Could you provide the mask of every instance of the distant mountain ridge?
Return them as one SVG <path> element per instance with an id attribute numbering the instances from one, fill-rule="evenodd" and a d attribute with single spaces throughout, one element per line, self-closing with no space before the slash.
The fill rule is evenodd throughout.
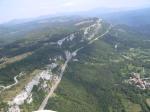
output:
<path id="1" fill-rule="evenodd" d="M 87 11 L 75 12 L 71 12 L 57 15 L 49 15 L 41 16 L 33 18 L 19 19 L 12 20 L 8 22 L 4 23 L 1 23 L 0 26 L 13 25 L 27 23 L 38 21 L 46 20 L 50 20 L 54 19 L 54 20 L 59 18 L 63 19 L 70 18 L 70 16 L 75 19 L 80 16 L 80 18 L 82 17 L 86 18 L 87 17 L 99 17 L 104 19 L 112 23 L 119 24 L 126 24 L 131 26 L 135 26 L 146 25 L 150 24 L 150 7 L 149 8 L 135 9 L 128 9 L 126 10 L 122 9 L 104 8 L 97 8 Z"/>
<path id="2" fill-rule="evenodd" d="M 106 14 L 102 15 L 102 17 L 110 22 L 118 24 L 126 24 L 132 26 L 137 26 L 146 25 L 150 25 L 150 15 L 149 11 L 150 13 L 150 8 L 144 8 L 146 9 L 141 9 L 129 11 L 118 12 Z"/>

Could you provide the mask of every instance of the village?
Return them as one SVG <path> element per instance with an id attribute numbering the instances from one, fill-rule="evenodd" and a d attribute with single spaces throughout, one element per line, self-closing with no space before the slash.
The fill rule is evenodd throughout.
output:
<path id="1" fill-rule="evenodd" d="M 150 89 L 150 77 L 148 78 L 141 78 L 141 75 L 138 73 L 133 73 L 135 72 L 131 73 L 131 77 L 126 81 L 131 85 L 133 85 L 143 90 Z"/>

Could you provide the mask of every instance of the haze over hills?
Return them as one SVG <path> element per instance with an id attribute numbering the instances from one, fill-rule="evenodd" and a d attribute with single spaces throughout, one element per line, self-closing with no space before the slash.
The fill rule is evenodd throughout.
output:
<path id="1" fill-rule="evenodd" d="M 57 17 L 64 17 L 62 16 L 68 17 L 66 16 L 71 17 L 69 16 L 76 17 L 80 16 L 85 17 L 95 17 L 99 16 L 99 17 L 107 20 L 113 23 L 120 24 L 126 24 L 134 26 L 137 24 L 138 25 L 150 24 L 149 21 L 150 15 L 149 13 L 150 9 L 149 7 L 147 8 L 142 8 L 132 9 L 128 8 L 130 9 L 110 8 L 97 8 L 90 10 L 86 11 L 74 12 L 58 13 L 59 14 L 46 15 L 32 18 L 20 19 L 15 19 L 8 22 L 2 23 L 0 25 L 8 25 L 19 24 L 28 22 L 41 20 L 53 18 L 54 20 Z"/>
<path id="2" fill-rule="evenodd" d="M 106 20 L 109 22 L 113 23 L 114 24 L 125 24 L 131 26 L 132 26 L 149 25 L 150 23 L 149 18 L 150 20 L 150 9 L 148 6 L 148 8 L 132 9 L 123 9 L 117 8 L 119 9 L 115 8 L 117 9 L 109 8 L 98 8 L 87 11 L 80 12 L 76 12 L 75 14 L 77 15 L 81 15 L 87 17 L 97 17 L 97 16 Z M 67 15 L 73 14 L 74 14 L 74 13 L 70 13 Z"/>
<path id="3" fill-rule="evenodd" d="M 21 24 L 13 25 L 10 28 L 11 33 L 13 29 L 19 32 L 13 34 L 14 37 L 18 36 L 19 40 L 11 36 L 8 38 L 13 38 L 13 41 L 4 45 L 1 44 L 0 56 L 1 56 L 0 72 L 1 86 L 1 101 L 0 105 L 2 112 L 8 110 L 9 112 L 20 111 L 24 111 L 29 112 L 34 110 L 43 109 L 55 110 L 59 112 L 79 112 L 86 111 L 84 112 L 114 111 L 118 112 L 122 111 L 133 112 L 133 111 L 138 112 L 142 111 L 147 112 L 149 111 L 149 87 L 146 85 L 144 90 L 136 86 L 132 86 L 128 81 L 131 72 L 140 73 L 141 77 L 145 78 L 149 77 L 149 41 L 149 36 L 140 33 L 130 27 L 122 25 L 113 26 L 102 19 L 95 18 L 79 17 L 74 16 L 72 17 L 61 17 L 39 20 L 34 21 Z M 8 35 L 10 30 L 6 30 Z M 144 72 L 142 71 L 144 66 Z M 35 78 L 37 82 L 34 82 Z M 55 90 L 55 94 L 51 94 L 54 92 Z M 138 93 L 135 97 L 134 95 Z M 49 94 L 49 97 L 46 95 Z"/>
<path id="4" fill-rule="evenodd" d="M 40 25 L 40 23 L 44 23 L 46 24 L 50 22 L 52 22 L 59 21 L 59 22 L 71 19 L 74 20 L 79 18 L 79 14 L 81 18 L 92 17 L 98 17 L 102 18 L 108 22 L 112 23 L 113 24 L 121 24 L 128 25 L 134 27 L 140 31 L 142 29 L 146 32 L 144 33 L 149 33 L 150 21 L 149 22 L 150 17 L 149 10 L 150 12 L 150 8 L 139 9 L 135 10 L 123 11 L 125 10 L 120 11 L 116 9 L 102 8 L 98 8 L 93 10 L 80 12 L 70 13 L 66 13 L 65 15 L 67 16 L 60 16 L 56 17 L 51 15 L 42 16 L 37 18 L 23 19 L 17 20 L 13 20 L 9 22 L 1 24 L 0 27 L 0 36 L 2 43 L 5 42 L 5 39 L 11 37 L 10 39 L 10 43 L 12 39 L 13 41 L 13 36 L 15 33 L 15 39 L 19 37 L 16 35 L 18 34 L 20 38 L 20 35 L 16 32 L 21 29 L 23 29 L 20 27 L 24 27 L 28 26 L 28 29 L 24 29 L 22 30 L 22 34 L 28 30 L 34 29 L 35 25 L 36 27 Z M 6 32 L 8 32 L 7 34 L 6 36 Z M 21 36 L 21 37 L 25 37 L 23 36 Z M 71 15 L 73 16 L 70 16 Z M 74 16 L 75 15 L 77 16 Z M 30 26 L 32 27 L 29 27 Z"/>
<path id="5" fill-rule="evenodd" d="M 62 13 L 60 11 L 57 16 L 47 15 L 36 18 L 22 19 L 13 20 L 6 23 L 0 24 L 0 112 L 25 112 L 53 110 L 57 112 L 150 112 L 150 31 L 150 17 L 149 8 L 131 9 L 130 7 L 126 8 L 120 8 L 115 4 L 109 8 L 90 8 L 92 6 L 88 4 L 100 5 L 95 0 L 91 1 L 87 0 L 84 8 L 89 8 L 87 12 L 87 10 L 78 11 L 78 10 Z M 58 1 L 53 1 L 59 6 L 63 5 L 63 7 L 67 5 L 68 10 L 72 10 L 72 7 L 76 7 L 76 3 L 58 4 Z M 54 9 L 59 12 L 56 6 L 54 6 Z M 78 8 L 82 9 L 81 3 Z M 50 3 L 47 1 L 46 7 Z M 119 11 L 115 10 L 117 9 L 122 9 Z M 32 14 L 35 10 L 31 10 Z M 76 2 L 82 2 L 77 0 Z M 109 5 L 102 2 L 105 5 Z M 115 6 L 117 8 L 111 8 Z M 39 1 L 37 4 L 40 5 Z"/>
<path id="6" fill-rule="evenodd" d="M 150 8 L 146 8 L 142 9 L 139 9 L 130 11 L 118 12 L 114 13 L 110 13 L 106 15 L 104 15 L 104 18 L 109 21 L 113 23 L 120 24 L 126 24 L 132 26 L 137 26 L 146 25 L 150 25 L 150 20 L 149 22 L 150 17 L 150 13 L 148 12 L 150 12 Z"/>

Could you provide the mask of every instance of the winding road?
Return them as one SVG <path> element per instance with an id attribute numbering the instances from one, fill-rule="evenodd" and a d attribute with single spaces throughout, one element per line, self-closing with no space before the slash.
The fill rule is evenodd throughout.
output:
<path id="1" fill-rule="evenodd" d="M 1 90 L 3 91 L 7 89 L 10 89 L 11 87 L 16 85 L 17 83 L 18 85 L 18 81 L 19 82 L 17 78 L 23 75 L 21 72 L 20 74 L 14 77 L 14 81 L 16 81 L 14 83 L 7 86 L 1 86 L 0 84 L 0 88 L 4 88 Z"/>

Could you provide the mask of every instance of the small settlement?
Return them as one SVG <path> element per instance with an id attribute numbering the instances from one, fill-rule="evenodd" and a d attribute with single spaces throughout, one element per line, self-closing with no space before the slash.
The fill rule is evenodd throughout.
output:
<path id="1" fill-rule="evenodd" d="M 141 78 L 139 73 L 133 73 L 135 72 L 131 73 L 131 77 L 127 80 L 128 83 L 137 87 L 144 90 L 146 89 L 150 89 L 150 78 Z"/>

